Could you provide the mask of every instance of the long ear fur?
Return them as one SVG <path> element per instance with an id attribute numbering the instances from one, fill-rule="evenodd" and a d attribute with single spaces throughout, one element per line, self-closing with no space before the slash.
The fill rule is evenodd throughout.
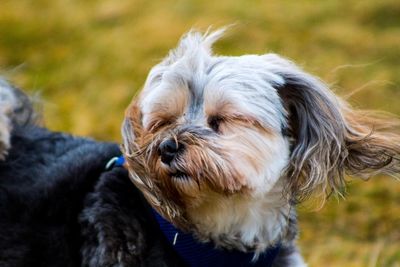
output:
<path id="1" fill-rule="evenodd" d="M 324 83 L 311 75 L 304 72 L 292 63 L 275 55 L 265 55 L 272 67 L 272 70 L 283 78 L 284 84 L 277 89 L 282 99 L 288 113 L 289 127 L 290 134 L 293 139 L 290 163 L 287 170 L 289 189 L 294 200 L 300 201 L 306 198 L 319 189 L 326 197 L 333 191 L 340 194 L 345 185 L 344 173 L 367 178 L 378 173 L 396 175 L 400 173 L 400 135 L 398 129 L 399 121 L 389 116 L 371 112 L 354 111 L 347 103 L 334 95 Z"/>

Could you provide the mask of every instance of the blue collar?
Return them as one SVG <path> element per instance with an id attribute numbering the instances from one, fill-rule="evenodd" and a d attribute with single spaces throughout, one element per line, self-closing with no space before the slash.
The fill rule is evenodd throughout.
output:
<path id="1" fill-rule="evenodd" d="M 114 157 L 109 160 L 106 165 L 105 168 L 106 171 L 110 170 L 114 167 L 123 167 L 124 163 L 125 163 L 125 159 L 123 155 L 122 155 L 118 157 Z"/>
<path id="2" fill-rule="evenodd" d="M 255 253 L 247 253 L 238 251 L 217 249 L 212 243 L 201 243 L 195 240 L 191 234 L 182 232 L 165 219 L 154 210 L 153 211 L 154 215 L 162 231 L 172 247 L 188 266 L 195 267 L 236 267 L 243 267 L 247 266 L 256 267 L 271 267 L 280 250 L 281 246 L 279 245 L 271 247 L 261 254 L 256 261 L 252 261 Z"/>
<path id="3" fill-rule="evenodd" d="M 247 266 L 256 267 L 271 267 L 281 248 L 280 244 L 269 248 L 260 255 L 256 261 L 252 261 L 254 257 L 254 253 L 246 253 L 241 251 L 217 249 L 211 242 L 205 243 L 201 243 L 194 239 L 192 234 L 182 232 L 165 219 L 154 210 L 152 211 L 158 223 L 160 228 L 170 244 L 187 265 L 191 267 L 243 267 Z M 125 161 L 124 156 L 112 158 L 107 164 L 105 169 L 109 170 L 115 167 L 120 167 L 124 165 Z"/>

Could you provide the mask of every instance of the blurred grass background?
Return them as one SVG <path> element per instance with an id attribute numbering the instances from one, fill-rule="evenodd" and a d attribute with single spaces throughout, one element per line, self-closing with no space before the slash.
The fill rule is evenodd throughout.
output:
<path id="1" fill-rule="evenodd" d="M 236 23 L 225 38 L 216 45 L 215 51 L 221 54 L 234 55 L 273 52 L 285 55 L 328 82 L 337 93 L 343 96 L 351 95 L 349 100 L 355 107 L 386 110 L 400 116 L 400 2 L 396 0 L 338 1 L 334 0 L 316 1 L 309 0 L 287 1 L 238 1 L 218 0 L 195 1 L 89 0 L 1 0 L 0 5 L 0 73 L 17 85 L 32 92 L 40 92 L 46 125 L 55 130 L 66 131 L 103 140 L 120 141 L 119 129 L 125 108 L 144 82 L 147 72 L 156 63 L 176 44 L 180 36 L 192 27 L 204 29 L 211 25 L 218 26 Z M 355 180 L 350 181 L 347 200 L 337 201 L 334 197 L 318 212 L 304 204 L 299 215 L 301 232 L 299 244 L 309 266 L 400 266 L 400 182 L 388 177 L 377 177 L 366 183 Z"/>

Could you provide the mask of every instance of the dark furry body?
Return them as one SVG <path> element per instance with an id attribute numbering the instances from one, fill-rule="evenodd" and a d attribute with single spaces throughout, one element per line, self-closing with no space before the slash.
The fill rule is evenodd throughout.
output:
<path id="1" fill-rule="evenodd" d="M 38 266 L 184 266 L 182 262 L 167 242 L 154 219 L 149 206 L 138 189 L 132 184 L 125 169 L 117 166 L 108 171 L 103 170 L 106 164 L 112 157 L 120 155 L 119 147 L 115 144 L 94 141 L 89 139 L 76 137 L 66 134 L 52 132 L 33 123 L 32 108 L 24 95 L 16 91 L 20 99 L 24 99 L 25 106 L 12 114 L 13 128 L 10 148 L 6 161 L 0 161 L 0 267 Z M 283 247 L 276 261 L 278 266 L 287 266 L 285 259 L 296 248 L 291 241 L 287 246 Z M 295 236 L 295 217 L 294 212 L 291 220 L 292 240 Z"/>
<path id="2" fill-rule="evenodd" d="M 103 143 L 59 133 L 53 133 L 38 127 L 29 125 L 15 128 L 12 137 L 12 146 L 6 161 L 0 163 L 0 266 L 150 266 L 179 266 L 155 225 L 147 206 L 140 193 L 131 183 L 125 170 L 121 168 L 115 168 L 108 172 L 104 172 L 104 166 L 110 158 L 120 154 L 118 146 L 110 143 Z"/>

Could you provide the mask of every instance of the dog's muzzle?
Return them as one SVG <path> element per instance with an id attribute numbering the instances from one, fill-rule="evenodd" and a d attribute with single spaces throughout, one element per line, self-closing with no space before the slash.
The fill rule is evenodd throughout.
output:
<path id="1" fill-rule="evenodd" d="M 159 147 L 158 151 L 161 158 L 161 161 L 165 164 L 170 165 L 170 164 L 183 147 L 183 145 L 176 141 L 172 139 L 167 139 L 162 142 Z"/>

